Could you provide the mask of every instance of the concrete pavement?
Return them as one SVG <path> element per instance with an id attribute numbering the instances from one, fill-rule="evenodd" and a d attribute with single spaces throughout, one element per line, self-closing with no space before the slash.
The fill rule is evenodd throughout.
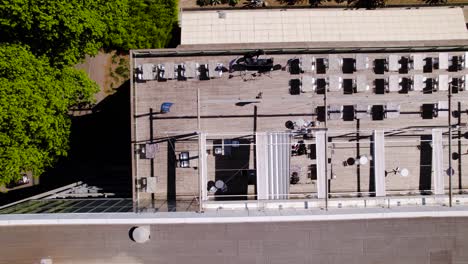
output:
<path id="1" fill-rule="evenodd" d="M 468 263 L 468 218 L 418 218 L 414 219 L 401 219 L 276 223 L 203 224 L 182 225 L 151 225 L 152 240 L 145 244 L 136 244 L 129 239 L 128 232 L 131 226 L 123 225 L 52 226 L 34 226 L 0 227 L 0 263 L 39 263 L 40 258 L 51 257 L 55 263 L 250 263 L 383 263 L 426 263 L 457 264 Z"/>

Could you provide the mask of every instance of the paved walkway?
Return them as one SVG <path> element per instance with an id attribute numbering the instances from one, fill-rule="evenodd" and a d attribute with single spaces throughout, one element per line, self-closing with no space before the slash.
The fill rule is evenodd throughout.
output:
<path id="1" fill-rule="evenodd" d="M 83 63 L 76 66 L 76 67 L 85 71 L 91 79 L 95 81 L 100 87 L 100 91 L 96 95 L 96 104 L 102 100 L 107 96 L 106 91 L 108 84 L 106 80 L 108 74 L 108 70 L 110 63 L 111 59 L 111 55 L 106 53 L 99 52 L 96 56 L 92 57 L 87 55 Z"/>

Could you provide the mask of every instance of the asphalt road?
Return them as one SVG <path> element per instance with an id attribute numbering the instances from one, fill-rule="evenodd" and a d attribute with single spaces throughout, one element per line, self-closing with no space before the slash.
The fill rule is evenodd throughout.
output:
<path id="1" fill-rule="evenodd" d="M 0 263 L 38 263 L 42 257 L 51 257 L 54 263 L 232 263 L 314 263 L 361 264 L 365 263 L 452 264 L 468 263 L 468 218 L 424 218 L 420 219 L 407 219 L 286 223 L 272 223 L 180 225 L 151 225 L 152 240 L 145 244 L 136 244 L 129 239 L 128 230 L 132 227 L 123 225 L 99 226 L 52 226 L 6 227 L 0 228 Z"/>

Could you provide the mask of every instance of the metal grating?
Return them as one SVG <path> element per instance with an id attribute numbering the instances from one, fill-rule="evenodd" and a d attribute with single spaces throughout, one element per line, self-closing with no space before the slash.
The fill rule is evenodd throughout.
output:
<path id="1" fill-rule="evenodd" d="M 133 203 L 131 199 L 110 199 L 106 198 L 104 199 L 53 199 L 31 200 L 5 208 L 0 210 L 0 214 L 28 214 L 41 213 L 45 214 L 56 213 L 89 213 L 112 212 L 133 212 Z"/>

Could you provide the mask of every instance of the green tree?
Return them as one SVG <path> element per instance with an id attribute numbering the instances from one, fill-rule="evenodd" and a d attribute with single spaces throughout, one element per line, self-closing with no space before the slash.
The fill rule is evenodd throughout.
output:
<path id="1" fill-rule="evenodd" d="M 351 6 L 357 8 L 363 8 L 372 9 L 376 8 L 383 7 L 385 6 L 386 2 L 385 0 L 347 0 L 348 7 L 349 6 Z"/>
<path id="2" fill-rule="evenodd" d="M 103 0 L 94 0 L 99 2 L 96 7 L 101 15 L 101 20 L 107 25 L 107 33 L 104 37 L 103 41 L 105 49 L 115 49 L 122 50 L 152 48 L 163 48 L 168 44 L 172 36 L 171 34 L 174 26 L 177 22 L 177 0 L 117 0 L 110 2 Z M 211 1 L 207 0 L 196 3 L 204 6 Z"/>
<path id="3" fill-rule="evenodd" d="M 128 18 L 125 25 L 127 34 L 121 47 L 121 49 L 133 49 L 138 48 L 142 49 L 149 48 L 162 48 L 168 45 L 171 38 L 171 34 L 173 27 L 177 21 L 177 2 L 174 0 L 128 0 L 129 10 Z"/>
<path id="4" fill-rule="evenodd" d="M 177 20 L 177 0 L 115 0 L 111 1 L 99 0 L 10 0 L 0 2 L 0 42 L 7 43 L 22 43 L 30 46 L 32 52 L 38 56 L 46 55 L 53 65 L 74 65 L 87 54 L 94 55 L 100 48 L 125 50 L 137 48 L 161 48 L 167 46 L 172 37 L 171 33 Z"/>
<path id="5" fill-rule="evenodd" d="M 53 165 L 58 158 L 67 154 L 70 129 L 70 119 L 68 115 L 69 108 L 76 105 L 90 103 L 92 96 L 97 90 L 97 85 L 88 78 L 85 73 L 70 67 L 64 67 L 61 71 L 51 66 L 45 57 L 37 57 L 25 46 L 5 44 L 0 44 L 0 180 L 0 184 L 6 184 L 19 178 L 22 172 L 30 171 L 39 176 L 45 169 Z"/>
<path id="6" fill-rule="evenodd" d="M 426 4 L 433 5 L 446 4 L 447 2 L 447 0 L 423 0 Z"/>
<path id="7" fill-rule="evenodd" d="M 127 26 L 129 22 L 130 16 L 129 0 L 116 0 L 110 1 L 102 0 L 98 0 L 96 7 L 99 11 L 102 20 L 107 27 L 105 35 L 103 39 L 103 44 L 104 48 L 109 49 L 127 49 L 129 27 Z"/>
<path id="8" fill-rule="evenodd" d="M 87 54 L 95 54 L 103 44 L 101 42 L 105 35 L 107 28 L 97 8 L 99 3 L 95 0 L 88 0 L 84 1 L 78 0 L 9 0 L 0 2 L 0 42 L 4 42 L 23 43 L 29 46 L 34 54 L 39 56 L 46 55 L 54 65 L 71 65 L 76 63 Z"/>
<path id="9" fill-rule="evenodd" d="M 332 0 L 309 0 L 309 3 L 311 7 L 316 7 L 321 5 L 325 2 L 329 2 Z"/>

